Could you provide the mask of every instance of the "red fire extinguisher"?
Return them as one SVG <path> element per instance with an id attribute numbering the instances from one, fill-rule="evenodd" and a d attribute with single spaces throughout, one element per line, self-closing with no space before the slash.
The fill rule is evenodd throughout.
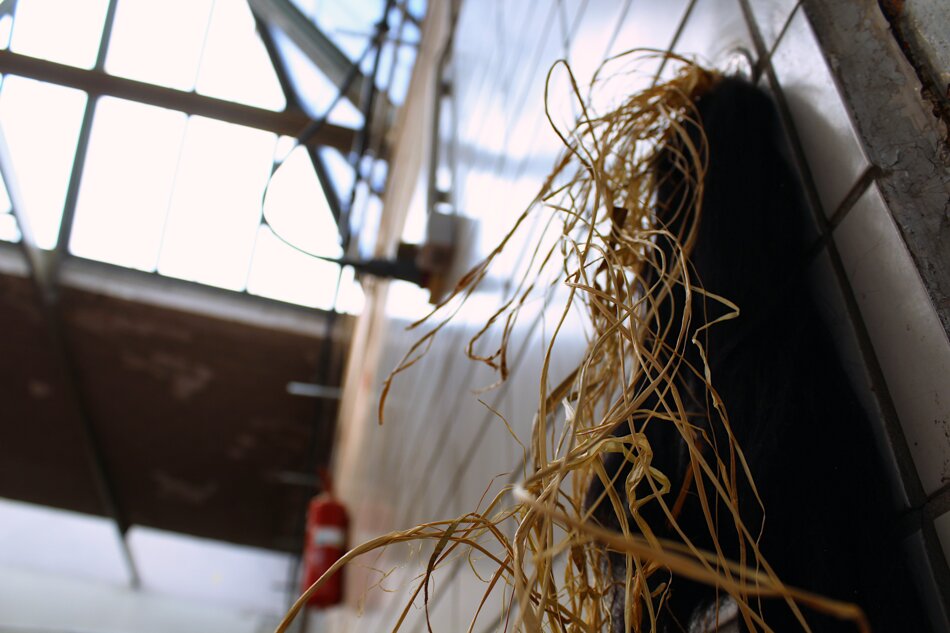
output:
<path id="1" fill-rule="evenodd" d="M 329 487 L 329 478 L 324 474 L 325 492 L 311 499 L 307 515 L 305 543 L 303 555 L 303 570 L 301 592 L 305 591 L 329 569 L 346 551 L 348 519 L 345 507 L 333 497 Z M 307 604 L 312 607 L 323 608 L 342 602 L 343 584 L 343 575 L 340 569 L 310 596 Z"/>

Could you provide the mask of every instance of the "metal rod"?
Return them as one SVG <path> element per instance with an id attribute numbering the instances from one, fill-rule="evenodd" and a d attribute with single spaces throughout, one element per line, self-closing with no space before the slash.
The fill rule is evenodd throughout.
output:
<path id="1" fill-rule="evenodd" d="M 68 245 L 72 230 L 80 185 L 85 163 L 98 97 L 89 93 L 80 126 L 75 154 L 65 197 L 63 211 L 57 241 L 53 251 L 53 259 L 51 263 L 52 286 L 53 292 L 57 291 L 59 271 L 63 258 L 68 250 Z M 113 28 L 118 0 L 110 0 L 107 9 L 94 70 L 103 71 Z"/>
<path id="2" fill-rule="evenodd" d="M 287 68 L 279 52 L 273 37 L 270 32 L 266 23 L 256 14 L 252 12 L 257 32 L 265 48 L 287 102 L 287 109 L 294 109 L 301 110 L 301 101 L 291 79 Z"/>
<path id="3" fill-rule="evenodd" d="M 14 53 L 0 49 L 0 73 L 12 74 L 83 90 L 94 96 L 110 96 L 181 111 L 191 115 L 198 115 L 272 132 L 276 134 L 296 137 L 310 122 L 310 117 L 304 112 L 291 110 L 277 112 L 193 93 L 114 76 L 95 70 L 86 70 Z M 309 139 L 312 144 L 330 146 L 349 153 L 357 133 L 352 129 L 326 123 Z"/>
<path id="4" fill-rule="evenodd" d="M 342 87 L 347 77 L 354 69 L 354 64 L 320 29 L 289 0 L 247 0 L 253 13 L 268 25 L 280 29 L 330 80 L 335 86 Z M 345 97 L 354 104 L 358 104 L 368 79 L 359 72 L 357 81 L 345 88 Z"/>
<path id="5" fill-rule="evenodd" d="M 339 387 L 329 386 L 311 383 L 292 381 L 287 384 L 287 394 L 311 398 L 330 399 L 339 400 L 342 395 L 342 389 Z"/>
<path id="6" fill-rule="evenodd" d="M 376 79 L 378 75 L 383 46 L 389 29 L 388 24 L 388 17 L 395 0 L 387 0 L 381 17 L 377 25 L 374 41 L 375 53 L 370 81 L 366 85 L 367 92 L 364 96 L 362 104 L 363 124 L 356 137 L 355 152 L 351 154 L 351 163 L 356 175 L 347 205 L 343 208 L 339 226 L 344 254 L 348 252 L 351 235 L 351 216 L 358 186 L 363 177 L 362 173 L 361 162 L 369 145 L 371 131 L 375 129 Z"/>
<path id="7" fill-rule="evenodd" d="M 0 173 L 6 186 L 13 214 L 17 221 L 21 234 L 20 244 L 31 272 L 31 277 L 40 299 L 41 309 L 54 356 L 58 362 L 66 400 L 73 403 L 80 425 L 85 450 L 90 463 L 95 487 L 106 514 L 112 518 L 118 532 L 120 549 L 128 571 L 131 586 L 137 588 L 140 584 L 140 577 L 130 550 L 124 536 L 129 526 L 120 504 L 90 413 L 90 406 L 80 386 L 78 366 L 68 344 L 65 328 L 58 306 L 57 294 L 54 289 L 55 281 L 50 273 L 49 258 L 33 241 L 29 220 L 26 214 L 5 137 L 0 128 Z"/>
<path id="8" fill-rule="evenodd" d="M 332 216 L 339 226 L 342 210 L 342 202 L 339 194 L 333 182 L 333 178 L 330 173 L 325 160 L 321 154 L 319 148 L 309 148 L 309 156 L 316 175 L 324 194 Z"/>
<path id="9" fill-rule="evenodd" d="M 301 109 L 301 99 L 290 78 L 288 70 L 265 23 L 255 13 L 254 17 L 257 29 L 274 69 L 288 104 L 297 109 Z M 325 196 L 333 218 L 338 224 L 340 216 L 341 202 L 338 193 L 332 184 L 332 179 L 319 149 L 311 145 L 308 149 L 308 154 L 315 172 Z"/>

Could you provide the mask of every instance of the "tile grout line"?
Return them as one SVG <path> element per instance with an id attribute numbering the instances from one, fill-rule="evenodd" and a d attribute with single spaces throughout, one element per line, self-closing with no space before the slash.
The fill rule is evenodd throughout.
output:
<path id="1" fill-rule="evenodd" d="M 802 0 L 798 0 L 795 5 L 789 13 L 773 44 L 764 57 L 761 56 L 753 68 L 753 83 L 757 83 L 761 76 L 764 67 L 771 64 L 771 60 L 774 54 L 789 28 L 796 14 L 801 8 Z M 744 16 L 751 34 L 752 28 L 749 23 L 754 21 L 754 16 L 750 17 L 745 14 L 745 7 L 742 7 Z M 762 43 L 764 48 L 764 39 Z"/>
<path id="2" fill-rule="evenodd" d="M 844 197 L 841 202 L 828 220 L 828 231 L 832 233 L 841 223 L 857 202 L 864 194 L 884 173 L 882 169 L 872 163 L 861 173 Z"/>
<path id="3" fill-rule="evenodd" d="M 925 513 L 930 515 L 933 519 L 937 519 L 945 514 L 950 513 L 950 483 L 948 483 L 929 496 L 927 501 L 923 508 Z"/>
<path id="4" fill-rule="evenodd" d="M 832 241 L 834 232 L 855 205 L 876 182 L 877 177 L 883 172 L 876 165 L 869 165 L 860 175 L 846 194 L 843 200 L 827 222 L 827 227 L 815 240 L 807 251 L 806 260 L 812 261 L 817 258 L 818 254 Z"/>

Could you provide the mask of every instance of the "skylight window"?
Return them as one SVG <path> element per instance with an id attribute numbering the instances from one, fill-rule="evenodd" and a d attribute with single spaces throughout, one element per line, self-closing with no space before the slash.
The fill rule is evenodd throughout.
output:
<path id="1" fill-rule="evenodd" d="M 98 100 L 69 247 L 70 251 L 79 256 L 146 271 L 154 271 L 157 265 L 163 230 L 168 209 L 187 118 L 183 113 L 128 101 L 108 97 Z"/>
<path id="2" fill-rule="evenodd" d="M 272 228 L 287 240 L 304 251 L 325 257 L 337 258 L 342 255 L 337 227 L 307 151 L 304 147 L 296 147 L 275 173 L 268 190 L 264 205 L 265 217 Z"/>
<path id="3" fill-rule="evenodd" d="M 321 0 L 294 0 L 294 2 L 303 13 L 314 20 L 329 38 L 353 61 L 358 60 L 372 34 L 374 25 L 379 20 L 386 0 L 365 0 L 361 2 L 341 2 Z"/>
<path id="4" fill-rule="evenodd" d="M 289 75 L 302 97 L 302 107 L 314 118 L 324 116 L 337 91 L 336 87 L 290 39 L 286 34 L 279 30 L 272 29 L 273 37 L 281 51 Z M 330 123 L 356 128 L 362 125 L 363 117 L 358 108 L 344 98 L 334 108 L 327 118 Z"/>
<path id="5" fill-rule="evenodd" d="M 0 240 L 15 242 L 19 240 L 21 236 L 15 219 L 9 211 L 0 212 Z"/>
<path id="6" fill-rule="evenodd" d="M 12 33 L 13 19 L 12 15 L 8 13 L 0 14 L 0 48 L 7 49 L 9 46 Z"/>
<path id="7" fill-rule="evenodd" d="M 13 30 L 11 48 L 14 52 L 55 62 L 89 69 L 95 65 L 99 47 L 108 0 L 86 0 L 82 2 L 64 2 L 60 0 L 19 0 L 16 4 L 16 24 Z"/>
<path id="8" fill-rule="evenodd" d="M 74 159 L 78 134 L 86 100 L 85 92 L 10 75 L 4 77 L 0 95 L 0 120 L 14 167 L 20 193 L 37 243 L 41 248 L 52 249 L 57 243 L 66 191 Z"/>
<path id="9" fill-rule="evenodd" d="M 0 4 L 0 49 L 81 68 L 93 92 L 102 89 L 96 72 L 195 94 L 143 91 L 123 83 L 143 103 L 101 95 L 88 100 L 83 91 L 16 76 L 0 77 L 0 123 L 5 131 L 27 218 L 40 248 L 56 248 L 65 211 L 69 253 L 93 260 L 316 307 L 355 311 L 362 305 L 362 294 L 352 270 L 305 254 L 335 259 L 343 255 L 335 215 L 349 202 L 356 178 L 353 166 L 339 149 L 297 147 L 288 157 L 288 138 L 279 141 L 273 131 L 285 132 L 287 120 L 296 120 L 284 91 L 288 82 L 294 89 L 291 107 L 299 105 L 313 118 L 324 118 L 339 88 L 277 28 L 270 24 L 262 41 L 257 20 L 244 0 L 88 0 L 20 0 Z M 385 3 L 379 0 L 348 4 L 323 0 L 292 0 L 349 57 L 370 75 L 375 55 L 365 55 Z M 391 101 L 402 101 L 419 36 L 418 28 L 396 8 L 387 16 L 392 26 L 375 80 Z M 178 98 L 183 110 L 206 113 L 210 97 L 279 113 L 274 121 L 248 110 L 267 131 L 146 104 L 160 99 L 164 106 Z M 349 215 L 359 253 L 369 253 L 380 211 L 377 192 L 384 183 L 362 186 Z M 337 101 L 327 121 L 356 130 L 364 124 L 359 106 L 344 98 Z M 0 186 L 0 241 L 17 241 L 21 235 Z M 275 161 L 284 161 L 269 189 L 265 221 L 262 225 L 262 198 Z M 425 0 L 409 0 L 409 12 L 421 18 Z M 382 162 L 362 172 L 385 175 Z M 78 156 L 81 173 L 72 167 Z"/>
<path id="10" fill-rule="evenodd" d="M 276 237 L 269 227 L 261 226 L 258 231 L 256 246 L 247 288 L 250 293 L 266 297 L 321 309 L 329 309 L 333 307 L 340 268 L 337 264 L 316 259 L 292 248 Z"/>
<path id="11" fill-rule="evenodd" d="M 212 0 L 119 0 L 105 65 L 106 71 L 115 75 L 181 90 L 192 90 L 195 84 L 212 8 Z"/>
<path id="12" fill-rule="evenodd" d="M 227 1 L 218 0 L 214 5 L 196 87 L 199 93 L 214 97 L 278 111 L 285 107 L 286 100 L 266 50 L 256 32 L 254 18 L 246 2 L 233 0 Z"/>
<path id="13" fill-rule="evenodd" d="M 12 214 L 12 209 L 8 194 L 2 180 L 0 180 L 0 240 L 15 242 L 20 239 L 20 233 L 17 225 L 16 220 Z"/>
<path id="14" fill-rule="evenodd" d="M 166 227 L 158 269 L 162 274 L 234 290 L 244 290 L 248 266 L 261 216 L 261 202 L 267 180 L 270 175 L 277 139 L 274 134 L 211 119 L 194 116 L 188 123 Z"/>

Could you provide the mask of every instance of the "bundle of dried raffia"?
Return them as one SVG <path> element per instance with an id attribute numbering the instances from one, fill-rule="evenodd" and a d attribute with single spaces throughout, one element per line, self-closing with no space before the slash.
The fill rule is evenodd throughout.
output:
<path id="1" fill-rule="evenodd" d="M 284 631 L 314 588 L 349 560 L 395 543 L 433 541 L 430 560 L 393 629 L 397 631 L 416 599 L 429 600 L 430 574 L 459 553 L 472 552 L 497 566 L 486 582 L 483 604 L 504 595 L 505 617 L 499 631 L 655 631 L 670 590 L 681 579 L 717 588 L 750 630 L 770 630 L 760 614 L 763 599 L 784 601 L 804 624 L 799 606 L 864 625 L 860 609 L 784 586 L 758 550 L 761 525 L 745 525 L 739 510 L 738 490 L 752 491 L 742 502 L 755 504 L 757 493 L 740 447 L 732 440 L 726 404 L 718 398 L 703 344 L 707 332 L 734 318 L 739 310 L 728 298 L 707 293 L 693 274 L 690 259 L 701 214 L 707 150 L 696 120 L 695 101 L 721 78 L 680 57 L 640 52 L 635 54 L 673 66 L 672 79 L 647 88 L 599 114 L 592 105 L 598 94 L 610 93 L 615 76 L 595 78 L 584 98 L 565 62 L 551 69 L 569 80 L 580 114 L 572 130 L 563 131 L 548 117 L 566 150 L 532 203 L 497 247 L 460 281 L 453 295 L 413 327 L 429 327 L 386 381 L 379 406 L 380 422 L 391 381 L 419 360 L 529 217 L 559 221 L 560 239 L 544 252 L 534 252 L 534 265 L 468 347 L 469 356 L 492 366 L 507 379 L 507 342 L 522 307 L 540 293 L 538 271 L 559 267 L 558 281 L 569 289 L 561 320 L 581 305 L 593 331 L 585 356 L 561 383 L 547 390 L 550 358 L 558 353 L 558 323 L 538 380 L 545 392 L 535 418 L 524 479 L 494 498 L 483 511 L 388 534 L 357 546 L 296 602 L 277 631 Z M 689 455 L 684 473 L 664 472 L 650 438 L 674 435 Z M 710 532 L 698 540 L 676 528 L 688 496 L 697 497 Z M 502 345 L 489 354 L 475 354 L 476 342 L 498 326 Z M 718 534 L 728 534 L 729 547 L 719 547 Z M 696 425 L 697 407 L 702 408 L 705 426 Z M 661 193 L 673 182 L 679 193 Z M 477 630 L 478 612 L 467 630 Z M 621 461 L 623 469 L 604 466 Z M 668 207 L 657 212 L 661 197 Z"/>

